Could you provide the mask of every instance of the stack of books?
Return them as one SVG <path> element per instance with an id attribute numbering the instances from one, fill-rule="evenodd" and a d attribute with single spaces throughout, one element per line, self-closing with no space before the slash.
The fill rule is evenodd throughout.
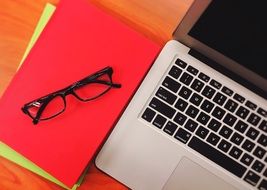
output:
<path id="1" fill-rule="evenodd" d="M 65 185 L 57 179 L 35 164 L 29 160 L 19 153 L 14 150 L 10 147 L 4 143 L 0 141 L 0 156 L 1 156 L 35 173 L 52 182 L 66 189 L 70 189 L 75 190 L 80 186 L 86 174 L 87 170 L 87 167 L 85 170 L 78 180 L 75 185 L 74 185 L 70 188 Z M 23 57 L 20 62 L 18 69 L 20 68 L 31 49 L 39 37 L 41 33 L 50 19 L 54 12 L 56 8 L 55 6 L 49 3 L 47 3 L 37 24 L 33 34 L 24 53 Z"/>
<path id="2" fill-rule="evenodd" d="M 151 65 L 155 56 L 159 52 L 160 47 L 126 25 L 84 0 L 61 0 L 57 7 L 47 4 L 26 50 L 20 66 L 16 74 L 0 100 L 0 155 L 45 178 L 57 184 L 66 189 L 76 189 L 81 183 L 86 173 L 87 166 L 92 160 L 121 114 Z M 77 95 L 76 86 L 82 89 L 86 85 L 92 86 L 90 93 L 97 93 L 99 89 L 93 85 L 98 84 L 109 88 L 85 102 Z M 60 115 L 51 115 L 56 117 L 45 117 L 45 114 L 50 114 L 51 103 L 53 109 L 59 105 L 58 96 L 65 106 Z M 65 90 L 64 96 L 72 90 L 69 96 L 63 97 L 61 89 Z M 46 112 L 40 110 L 44 108 Z"/>

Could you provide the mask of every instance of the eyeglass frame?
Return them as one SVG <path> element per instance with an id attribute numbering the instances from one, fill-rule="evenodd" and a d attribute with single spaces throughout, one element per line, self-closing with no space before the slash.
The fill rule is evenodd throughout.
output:
<path id="1" fill-rule="evenodd" d="M 48 120 L 53 118 L 59 115 L 65 111 L 66 107 L 66 96 L 71 94 L 81 101 L 86 102 L 93 100 L 103 95 L 108 92 L 111 88 L 121 88 L 121 84 L 113 83 L 112 78 L 113 71 L 112 67 L 108 66 L 104 68 L 80 80 L 60 90 L 53 92 L 27 103 L 21 108 L 23 112 L 33 119 L 33 124 L 37 125 L 39 121 Z M 92 83 L 96 83 L 105 85 L 109 86 L 107 89 L 98 95 L 91 98 L 85 99 L 83 99 L 76 94 L 74 90 L 81 87 Z M 63 99 L 64 105 L 64 109 L 54 115 L 50 116 L 51 117 L 41 119 L 41 115 L 45 109 L 48 104 L 57 96 L 59 96 Z M 37 112 L 35 117 L 30 114 L 29 109 L 30 107 L 34 106 L 35 103 L 42 104 Z M 98 78 L 105 74 L 109 75 L 108 76 L 110 81 L 108 81 L 98 80 Z"/>

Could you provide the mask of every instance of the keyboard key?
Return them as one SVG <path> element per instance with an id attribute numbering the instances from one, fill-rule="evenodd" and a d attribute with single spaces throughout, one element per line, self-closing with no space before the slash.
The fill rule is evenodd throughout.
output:
<path id="1" fill-rule="evenodd" d="M 224 117 L 225 111 L 224 110 L 217 106 L 216 106 L 212 113 L 213 116 L 220 120 L 221 118 L 222 120 L 223 115 Z"/>
<path id="2" fill-rule="evenodd" d="M 188 64 L 183 61 L 179 59 L 178 58 L 175 62 L 175 64 L 182 68 L 185 68 L 187 65 Z"/>
<path id="3" fill-rule="evenodd" d="M 233 97 L 234 99 L 241 103 L 243 103 L 245 100 L 246 99 L 242 96 L 236 93 Z"/>
<path id="4" fill-rule="evenodd" d="M 171 119 L 174 115 L 176 111 L 175 109 L 162 102 L 156 98 L 154 97 L 151 101 L 149 105 L 152 108 L 159 112 L 163 115 Z"/>
<path id="5" fill-rule="evenodd" d="M 234 91 L 224 86 L 222 89 L 222 92 L 229 96 L 232 96 L 233 92 Z"/>
<path id="6" fill-rule="evenodd" d="M 195 118 L 197 115 L 199 111 L 197 108 L 191 105 L 190 105 L 187 110 L 186 113 L 186 114 L 192 118 Z"/>
<path id="7" fill-rule="evenodd" d="M 236 114 L 238 116 L 243 119 L 245 119 L 249 113 L 249 110 L 242 106 L 240 106 L 237 111 Z"/>
<path id="8" fill-rule="evenodd" d="M 267 121 L 265 120 L 263 120 L 260 125 L 259 128 L 260 129 L 265 132 L 267 132 Z"/>
<path id="9" fill-rule="evenodd" d="M 205 86 L 204 90 L 202 91 L 202 95 L 203 95 L 208 98 L 211 99 L 214 94 L 215 94 L 215 90 L 209 86 Z"/>
<path id="10" fill-rule="evenodd" d="M 189 101 L 197 106 L 199 106 L 201 102 L 203 99 L 204 98 L 199 95 L 195 93 L 191 96 L 191 97 Z"/>
<path id="11" fill-rule="evenodd" d="M 245 177 L 244 176 L 244 180 L 253 186 L 256 186 L 259 180 L 260 180 L 260 176 L 259 176 L 253 172 L 252 171 L 248 171 Z"/>
<path id="12" fill-rule="evenodd" d="M 222 85 L 222 84 L 213 79 L 210 81 L 210 85 L 216 88 L 216 89 L 220 89 Z"/>
<path id="13" fill-rule="evenodd" d="M 209 132 L 210 131 L 202 126 L 199 126 L 199 127 L 196 132 L 196 135 L 202 138 L 203 139 L 205 139 Z"/>
<path id="14" fill-rule="evenodd" d="M 158 114 L 154 120 L 152 124 L 160 129 L 163 127 L 167 120 L 166 118 Z"/>
<path id="15" fill-rule="evenodd" d="M 192 74 L 195 75 L 197 75 L 199 71 L 197 71 L 199 70 L 195 68 L 190 65 L 187 67 L 187 71 Z"/>
<path id="16" fill-rule="evenodd" d="M 208 113 L 210 113 L 214 106 L 215 105 L 211 102 L 207 100 L 204 100 L 204 101 L 201 106 L 201 109 L 207 112 Z"/>
<path id="17" fill-rule="evenodd" d="M 192 92 L 193 91 L 189 89 L 184 86 L 183 86 L 179 92 L 179 95 L 185 99 L 188 99 Z"/>
<path id="18" fill-rule="evenodd" d="M 231 145 L 232 144 L 226 141 L 227 140 L 222 139 L 218 146 L 218 148 L 226 153 L 227 151 L 228 153 L 229 148 L 230 150 Z"/>
<path id="19" fill-rule="evenodd" d="M 190 119 L 188 119 L 184 127 L 189 130 L 189 131 L 194 132 L 198 125 L 196 122 Z"/>
<path id="20" fill-rule="evenodd" d="M 229 111 L 233 113 L 236 109 L 238 106 L 238 104 L 234 101 L 230 99 L 226 102 L 226 103 L 224 107 L 225 108 Z"/>
<path id="21" fill-rule="evenodd" d="M 266 152 L 267 151 L 262 148 L 258 146 L 257 146 L 253 153 L 253 155 L 254 155 L 261 159 L 262 158 L 263 158 Z"/>
<path id="22" fill-rule="evenodd" d="M 175 93 L 178 91 L 181 85 L 182 84 L 180 84 L 174 80 L 167 76 L 164 80 L 162 84 L 163 86 Z"/>
<path id="23" fill-rule="evenodd" d="M 217 150 L 208 144 L 197 138 L 193 136 L 188 145 L 190 147 L 201 154 L 222 167 L 230 172 L 235 175 L 241 178 L 244 174 L 246 170 L 246 167 L 243 166 L 234 160 Z"/>
<path id="24" fill-rule="evenodd" d="M 179 109 L 180 111 L 184 111 L 186 108 L 188 104 L 188 103 L 183 100 L 184 99 L 179 98 L 175 105 L 175 108 Z"/>
<path id="25" fill-rule="evenodd" d="M 177 96 L 168 91 L 161 87 L 160 86 L 157 92 L 156 91 L 156 96 L 160 98 L 162 100 L 172 105 L 175 101 L 177 97 Z"/>
<path id="26" fill-rule="evenodd" d="M 267 145 L 267 136 L 263 134 L 262 133 L 257 142 L 263 146 L 266 147 Z"/>
<path id="27" fill-rule="evenodd" d="M 257 108 L 257 105 L 248 100 L 248 102 L 247 100 L 245 104 L 249 109 L 254 110 Z"/>
<path id="28" fill-rule="evenodd" d="M 169 121 L 164 128 L 163 131 L 170 135 L 174 135 L 173 134 L 176 130 L 178 127 L 177 125 L 170 121 Z"/>
<path id="29" fill-rule="evenodd" d="M 239 120 L 236 124 L 234 128 L 241 133 L 244 133 L 248 127 L 248 124 L 244 123 L 243 121 Z"/>
<path id="30" fill-rule="evenodd" d="M 178 124 L 182 126 L 185 122 L 187 118 L 186 116 L 179 112 L 178 112 L 174 118 L 174 121 Z"/>
<path id="31" fill-rule="evenodd" d="M 232 133 L 233 131 L 233 130 L 225 126 L 223 126 L 220 131 L 219 134 L 225 138 L 228 139 Z"/>
<path id="32" fill-rule="evenodd" d="M 229 154 L 234 158 L 237 159 L 239 159 L 240 155 L 241 157 L 242 151 L 243 150 L 241 150 L 235 146 L 230 150 Z"/>
<path id="33" fill-rule="evenodd" d="M 223 105 L 227 98 L 225 98 L 227 97 L 222 94 L 218 92 L 213 99 L 214 102 L 220 105 Z"/>
<path id="34" fill-rule="evenodd" d="M 151 108 L 146 108 L 146 109 L 142 115 L 141 117 L 146 120 L 146 121 L 151 122 L 156 113 L 156 112 L 150 109 Z"/>
<path id="35" fill-rule="evenodd" d="M 248 166 L 250 166 L 250 165 L 254 159 L 253 157 L 246 153 L 242 156 L 242 157 L 240 161 L 244 164 Z"/>
<path id="36" fill-rule="evenodd" d="M 263 176 L 267 177 L 267 167 L 263 173 Z"/>
<path id="37" fill-rule="evenodd" d="M 230 141 L 236 144 L 236 145 L 240 145 L 244 139 L 245 138 L 241 135 L 235 132 L 231 138 Z"/>
<path id="38" fill-rule="evenodd" d="M 223 120 L 224 123 L 231 127 L 232 126 L 233 126 L 237 119 L 236 117 L 229 113 L 227 113 L 227 114 Z"/>
<path id="39" fill-rule="evenodd" d="M 217 135 L 211 132 L 207 139 L 207 142 L 211 143 L 212 145 L 216 146 L 220 139 L 221 138 Z"/>
<path id="40" fill-rule="evenodd" d="M 187 143 L 191 136 L 191 134 L 185 130 L 181 128 L 179 128 L 174 137 L 178 140 L 184 143 Z"/>
<path id="41" fill-rule="evenodd" d="M 209 128 L 215 132 L 217 132 L 221 126 L 221 123 L 214 119 L 212 119 L 208 125 L 208 129 Z"/>
<path id="42" fill-rule="evenodd" d="M 246 136 L 247 136 L 253 140 L 255 140 L 259 134 L 259 131 L 258 131 L 252 127 L 250 127 L 246 134 Z"/>
<path id="43" fill-rule="evenodd" d="M 257 113 L 258 113 L 263 116 L 266 117 L 267 117 L 267 111 L 261 108 L 258 108 Z"/>
<path id="44" fill-rule="evenodd" d="M 208 82 L 210 79 L 210 77 L 205 74 L 201 72 L 198 76 L 199 78 L 205 82 Z"/>
<path id="45" fill-rule="evenodd" d="M 203 112 L 201 112 L 197 118 L 197 122 L 198 120 L 201 124 L 206 125 L 208 122 L 210 118 L 211 117 Z"/>
<path id="46" fill-rule="evenodd" d="M 260 183 L 258 187 L 259 190 L 266 190 L 267 188 L 267 180 L 263 179 Z"/>
<path id="47" fill-rule="evenodd" d="M 191 87 L 193 89 L 198 92 L 200 92 L 204 86 L 204 83 L 197 79 L 195 79 L 192 84 Z"/>
<path id="48" fill-rule="evenodd" d="M 253 163 L 252 168 L 253 170 L 259 173 L 263 170 L 264 166 L 264 164 L 257 160 Z"/>
<path id="49" fill-rule="evenodd" d="M 184 72 L 179 80 L 181 80 L 179 81 L 185 84 L 185 85 L 189 85 L 193 79 L 193 78 L 194 77 L 189 74 L 185 72 Z"/>
<path id="50" fill-rule="evenodd" d="M 175 66 L 172 66 L 172 67 L 168 74 L 176 79 L 178 79 L 180 75 L 182 72 L 183 71 L 179 68 Z"/>
<path id="51" fill-rule="evenodd" d="M 253 151 L 252 150 L 255 146 L 256 145 L 252 142 L 248 140 L 245 140 L 245 141 L 242 146 L 242 148 L 248 151 L 249 152 Z"/>
<path id="52" fill-rule="evenodd" d="M 257 126 L 257 125 L 259 122 L 261 118 L 257 115 L 253 113 L 252 112 L 247 121 L 251 124 L 255 126 Z"/>

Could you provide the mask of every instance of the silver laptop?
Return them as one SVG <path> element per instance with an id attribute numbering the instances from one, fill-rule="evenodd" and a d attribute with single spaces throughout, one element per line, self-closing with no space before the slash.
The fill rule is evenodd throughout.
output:
<path id="1" fill-rule="evenodd" d="M 132 189 L 156 190 L 160 189 L 169 190 L 175 189 L 183 190 L 202 189 L 231 190 L 236 189 L 243 190 L 254 189 L 267 190 L 267 103 L 266 99 L 267 93 L 267 48 L 266 13 L 264 1 L 218 1 L 196 0 L 173 35 L 174 40 L 169 41 L 162 50 L 107 140 L 96 159 L 96 165 L 100 169 Z"/>

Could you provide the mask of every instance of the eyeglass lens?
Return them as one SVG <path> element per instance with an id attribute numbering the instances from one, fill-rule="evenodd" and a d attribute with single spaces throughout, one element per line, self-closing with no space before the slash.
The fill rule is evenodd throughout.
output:
<path id="1" fill-rule="evenodd" d="M 101 75 L 103 76 L 98 77 L 96 82 L 92 82 L 74 89 L 73 92 L 81 99 L 85 101 L 89 100 L 94 99 L 101 95 L 110 89 L 111 87 L 110 85 L 104 84 L 97 82 L 98 81 L 102 81 L 107 83 L 111 83 L 111 80 L 108 74 Z"/>
<path id="2" fill-rule="evenodd" d="M 41 115 L 40 120 L 43 120 L 48 119 L 55 116 L 64 111 L 65 107 L 65 102 L 62 96 L 56 96 L 48 102 L 46 106 Z M 42 106 L 42 103 L 36 102 L 28 109 L 30 115 L 34 118 L 36 117 L 39 110 Z"/>

